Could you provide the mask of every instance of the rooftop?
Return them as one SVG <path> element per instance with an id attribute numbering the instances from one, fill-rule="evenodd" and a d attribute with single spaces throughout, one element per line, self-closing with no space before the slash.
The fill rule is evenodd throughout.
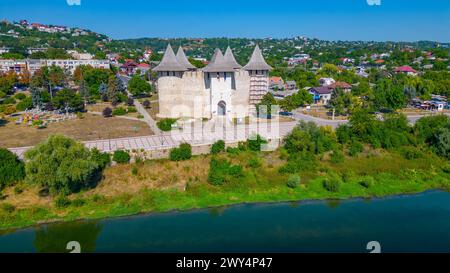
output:
<path id="1" fill-rule="evenodd" d="M 186 67 L 178 62 L 174 52 L 170 44 L 168 44 L 168 45 L 165 52 L 163 57 L 159 65 L 152 70 L 154 71 L 184 71 L 188 70 Z"/>

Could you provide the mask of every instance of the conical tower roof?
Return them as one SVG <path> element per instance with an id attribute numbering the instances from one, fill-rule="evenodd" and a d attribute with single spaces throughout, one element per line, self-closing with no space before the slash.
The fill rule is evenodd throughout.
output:
<path id="1" fill-rule="evenodd" d="M 202 70 L 205 72 L 233 72 L 234 68 L 230 65 L 226 63 L 225 59 L 220 49 L 216 49 L 209 64 Z"/>
<path id="2" fill-rule="evenodd" d="M 235 69 L 238 69 L 242 67 L 236 60 L 232 51 L 230 47 L 228 46 L 227 48 L 224 56 L 225 60 L 226 63 Z"/>
<path id="3" fill-rule="evenodd" d="M 248 64 L 243 67 L 243 69 L 248 70 L 270 70 L 273 68 L 272 67 L 268 65 L 264 59 L 264 58 L 258 45 L 256 45 L 256 46 Z"/>
<path id="4" fill-rule="evenodd" d="M 187 69 L 186 67 L 178 62 L 174 52 L 170 44 L 168 44 L 168 45 L 165 52 L 163 57 L 159 65 L 152 70 L 154 71 L 186 71 Z"/>
<path id="5" fill-rule="evenodd" d="M 196 67 L 190 63 L 183 50 L 181 46 L 180 46 L 176 55 L 176 58 L 179 64 L 183 65 L 186 69 L 195 69 Z"/>

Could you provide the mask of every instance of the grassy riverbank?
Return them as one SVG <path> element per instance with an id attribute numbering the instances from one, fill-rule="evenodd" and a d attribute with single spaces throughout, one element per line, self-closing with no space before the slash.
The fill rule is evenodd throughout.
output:
<path id="1" fill-rule="evenodd" d="M 96 188 L 70 195 L 67 203 L 57 205 L 56 197 L 38 197 L 39 188 L 21 184 L 3 190 L 6 197 L 0 203 L 0 228 L 19 228 L 46 222 L 113 217 L 143 213 L 202 208 L 241 203 L 286 201 L 316 199 L 344 199 L 358 197 L 366 198 L 400 194 L 415 193 L 431 189 L 439 189 L 450 190 L 450 174 L 445 172 L 449 162 L 431 153 L 425 153 L 415 159 L 407 159 L 399 153 L 367 148 L 365 151 L 353 157 L 346 155 L 343 161 L 334 164 L 329 154 L 322 154 L 313 168 L 298 172 L 301 178 L 300 186 L 292 188 L 286 185 L 291 175 L 279 171 L 287 162 L 283 150 L 268 153 L 247 151 L 243 151 L 236 154 L 226 153 L 216 156 L 220 160 L 226 160 L 243 167 L 243 177 L 233 178 L 223 185 L 215 186 L 208 183 L 209 164 L 213 155 L 197 156 L 188 161 L 174 162 L 167 160 L 156 160 L 135 164 L 115 165 L 104 170 L 104 177 Z M 338 180 L 339 187 L 335 192 L 325 188 L 323 182 L 331 179 Z"/>

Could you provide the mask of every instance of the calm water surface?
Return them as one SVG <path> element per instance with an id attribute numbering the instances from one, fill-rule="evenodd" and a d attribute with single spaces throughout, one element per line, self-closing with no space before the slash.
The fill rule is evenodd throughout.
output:
<path id="1" fill-rule="evenodd" d="M 415 195 L 372 200 L 352 200 L 340 202 L 312 202 L 242 205 L 213 209 L 145 215 L 113 219 L 53 224 L 15 231 L 0 231 L 0 252 L 67 252 L 66 245 L 68 241 L 79 241 L 83 252 L 368 252 L 365 245 L 370 241 L 379 241 L 383 252 L 450 252 L 450 193 L 433 191 Z"/>

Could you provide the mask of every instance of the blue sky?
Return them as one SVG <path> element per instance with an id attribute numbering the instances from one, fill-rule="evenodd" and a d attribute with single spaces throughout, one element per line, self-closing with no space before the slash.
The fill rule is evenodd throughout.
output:
<path id="1" fill-rule="evenodd" d="M 329 40 L 373 40 L 382 41 L 387 40 L 404 41 L 431 40 L 450 43 L 450 0 L 381 0 L 381 5 L 368 5 L 367 0 L 218 0 L 172 0 L 168 1 L 138 0 L 81 0 L 81 5 L 68 5 L 66 0 L 0 0 L 0 18 L 11 20 L 27 19 L 32 22 L 82 27 L 117 38 L 160 37 L 248 37 L 252 38 L 267 37 L 291 37 L 300 35 Z"/>

